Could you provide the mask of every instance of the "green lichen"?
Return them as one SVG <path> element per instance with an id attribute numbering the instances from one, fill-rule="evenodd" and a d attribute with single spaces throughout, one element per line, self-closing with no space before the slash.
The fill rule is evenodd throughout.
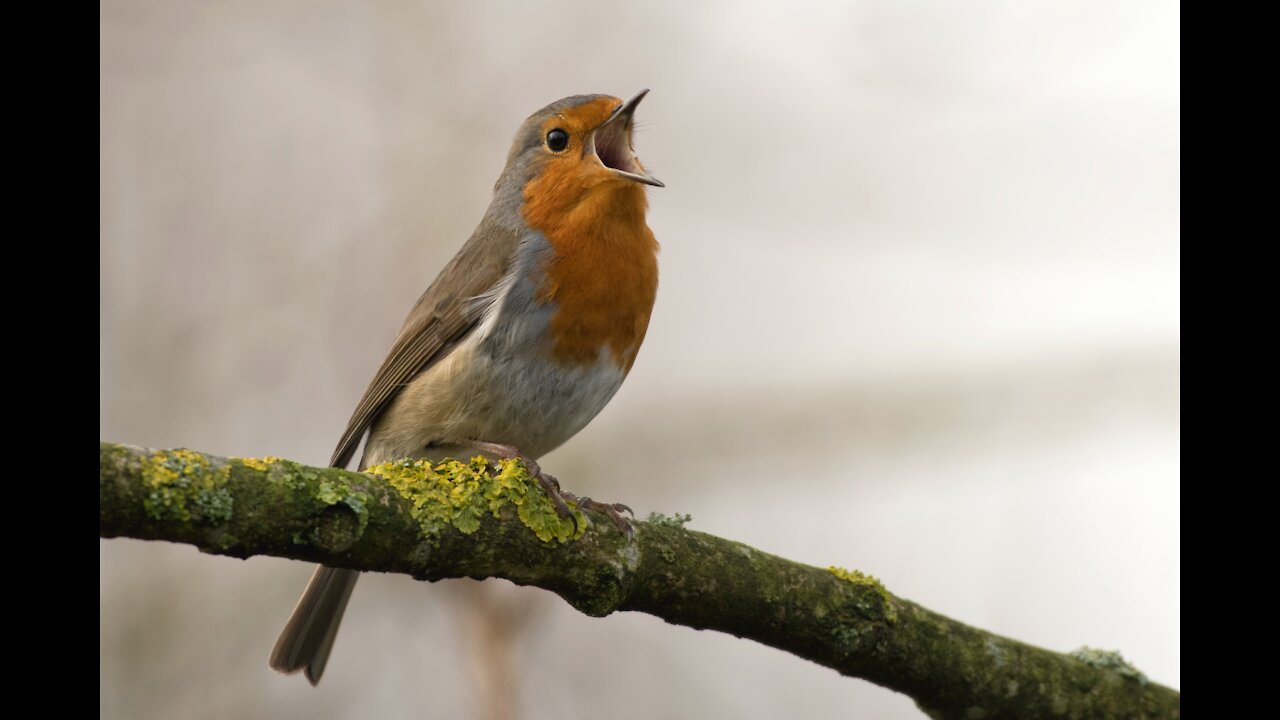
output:
<path id="1" fill-rule="evenodd" d="M 891 623 L 897 622 L 897 614 L 888 592 L 881 582 L 875 577 L 856 570 L 850 570 L 837 566 L 828 566 L 828 571 L 836 577 L 860 587 L 872 589 L 881 597 L 883 610 L 886 620 Z"/>
<path id="2" fill-rule="evenodd" d="M 196 521 L 211 524 L 221 524 L 230 520 L 234 509 L 232 496 L 225 486 L 230 476 L 231 466 L 223 464 L 216 465 L 200 453 L 184 449 L 157 451 L 142 459 L 142 477 L 148 488 L 147 496 L 143 500 L 144 508 L 150 517 L 158 521 L 175 520 L 183 522 Z"/>
<path id="3" fill-rule="evenodd" d="M 337 483 L 330 479 L 326 479 L 321 482 L 316 496 L 319 500 L 327 505 L 334 505 L 342 502 L 346 495 L 349 491 L 349 487 L 343 487 L 344 483 Z"/>
<path id="4" fill-rule="evenodd" d="M 228 489 L 220 487 L 198 493 L 195 499 L 195 503 L 200 512 L 206 520 L 212 523 L 224 523 L 232 519 L 233 509 L 233 498 Z"/>
<path id="5" fill-rule="evenodd" d="M 357 518 L 356 537 L 360 536 L 366 528 L 368 521 L 368 511 L 369 495 L 364 491 L 352 488 L 346 477 L 340 475 L 336 477 L 327 477 L 321 480 L 316 495 L 316 499 L 328 506 L 344 505 L 356 513 Z M 298 472 L 293 472 L 286 476 L 286 484 L 293 488 L 294 484 L 290 482 L 291 477 L 296 480 L 308 479 L 313 480 L 318 476 L 312 471 L 304 471 L 300 474 L 309 474 L 311 478 L 300 478 Z"/>
<path id="6" fill-rule="evenodd" d="M 675 513 L 671 517 L 659 512 L 651 512 L 645 520 L 645 522 L 655 525 L 669 527 L 682 528 L 692 519 L 690 514 Z"/>
<path id="7" fill-rule="evenodd" d="M 285 462 L 281 464 L 287 469 L 283 476 L 283 482 L 286 487 L 294 491 L 302 491 L 308 489 L 319 478 L 319 474 L 313 470 L 307 469 L 307 466 L 302 465 L 290 462 Z"/>
<path id="8" fill-rule="evenodd" d="M 1083 646 L 1071 652 L 1070 656 L 1095 667 L 1112 670 L 1122 676 L 1136 681 L 1143 685 L 1149 682 L 1147 677 L 1133 665 L 1124 659 L 1119 651 L 1110 651 Z"/>
<path id="9" fill-rule="evenodd" d="M 581 537 L 585 531 L 585 518 L 573 507 L 576 520 L 560 517 L 551 501 L 541 490 L 536 480 L 519 460 L 501 460 L 495 465 L 482 456 L 475 456 L 468 464 L 451 458 L 434 465 L 428 460 L 405 460 L 389 462 L 367 468 L 366 472 L 382 477 L 411 503 L 411 514 L 426 535 L 433 536 L 451 526 L 466 534 L 475 533 L 486 513 L 498 518 L 504 506 L 515 505 L 520 521 L 545 543 L 555 539 L 562 543 Z"/>

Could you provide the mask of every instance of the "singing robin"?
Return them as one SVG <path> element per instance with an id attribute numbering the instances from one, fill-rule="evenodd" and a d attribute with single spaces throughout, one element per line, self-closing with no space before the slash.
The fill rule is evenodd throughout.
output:
<path id="1" fill-rule="evenodd" d="M 330 462 L 345 468 L 367 432 L 360 468 L 400 458 L 466 457 L 477 452 L 524 459 L 563 514 L 568 512 L 563 496 L 619 519 L 620 505 L 607 505 L 561 493 L 557 483 L 538 467 L 535 460 L 570 439 L 604 408 L 630 371 L 647 330 L 657 286 L 657 242 L 645 221 L 647 201 L 644 185 L 664 186 L 642 166 L 632 147 L 633 115 L 647 89 L 627 101 L 604 95 L 579 95 L 558 100 L 527 118 L 518 130 L 488 208 L 473 234 L 413 306 L 390 350 L 356 408 Z M 270 667 L 285 674 L 303 670 L 313 686 L 321 677 L 358 571 L 322 566 L 317 569 L 271 653 Z"/>

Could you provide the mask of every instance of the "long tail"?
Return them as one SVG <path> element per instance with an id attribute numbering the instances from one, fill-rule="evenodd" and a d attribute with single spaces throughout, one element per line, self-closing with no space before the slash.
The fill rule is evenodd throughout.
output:
<path id="1" fill-rule="evenodd" d="M 293 673 L 303 669 L 308 680 L 313 686 L 318 683 L 327 662 L 344 611 L 359 574 L 356 570 L 319 566 L 310 580 L 293 613 L 273 648 L 269 662 L 273 669 L 283 673 Z"/>

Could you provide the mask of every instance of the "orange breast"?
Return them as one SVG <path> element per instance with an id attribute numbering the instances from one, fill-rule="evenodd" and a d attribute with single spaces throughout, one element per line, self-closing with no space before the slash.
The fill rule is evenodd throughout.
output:
<path id="1" fill-rule="evenodd" d="M 657 241 L 645 223 L 646 197 L 641 185 L 612 176 L 604 167 L 593 173 L 581 165 L 550 166 L 525 187 L 523 215 L 529 226 L 542 232 L 553 248 L 553 257 L 547 261 L 545 281 L 539 289 L 539 302 L 553 302 L 558 306 L 550 324 L 554 360 L 565 366 L 595 365 L 602 349 L 607 347 L 616 364 L 629 372 L 646 332 L 657 289 Z"/>

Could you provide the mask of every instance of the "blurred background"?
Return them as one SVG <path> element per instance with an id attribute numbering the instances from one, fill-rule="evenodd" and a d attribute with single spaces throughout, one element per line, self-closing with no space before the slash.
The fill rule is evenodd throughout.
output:
<path id="1" fill-rule="evenodd" d="M 853 567 L 880 577 L 893 592 L 968 623 L 1052 649 L 1117 648 L 1155 681 L 1180 686 L 1179 295 L 1179 6 L 1154 0 L 1048 2 L 640 3 L 223 2 L 109 0 L 100 4 L 100 431 L 103 440 L 324 463 L 411 304 L 477 224 L 519 122 L 566 94 L 653 92 L 639 109 L 638 153 L 667 188 L 651 190 L 650 225 L 663 245 L 661 286 L 647 342 L 627 383 L 597 421 L 542 463 L 571 490 L 649 511 L 692 513 L 692 526 L 807 563 Z M 269 671 L 266 656 L 312 569 L 300 562 L 203 556 L 190 547 L 114 539 L 100 543 L 100 705 L 102 718 L 589 717 L 923 717 L 907 698 L 745 640 L 673 626 L 639 613 L 590 620 L 550 594 L 468 581 L 428 585 L 397 576 L 363 576 L 320 687 Z"/>

